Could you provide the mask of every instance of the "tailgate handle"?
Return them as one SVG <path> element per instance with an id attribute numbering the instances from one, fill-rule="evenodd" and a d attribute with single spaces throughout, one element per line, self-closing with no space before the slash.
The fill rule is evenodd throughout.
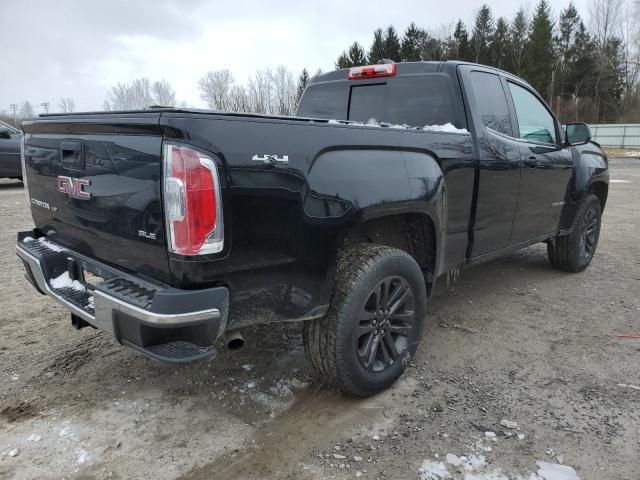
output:
<path id="1" fill-rule="evenodd" d="M 85 163 L 84 160 L 84 146 L 83 142 L 77 141 L 61 141 L 61 159 L 62 165 L 65 169 L 74 170 L 84 170 Z"/>

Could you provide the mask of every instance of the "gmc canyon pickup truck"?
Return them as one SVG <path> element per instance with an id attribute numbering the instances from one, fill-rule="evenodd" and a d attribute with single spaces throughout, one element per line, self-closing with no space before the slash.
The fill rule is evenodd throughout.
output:
<path id="1" fill-rule="evenodd" d="M 49 295 L 69 309 L 74 327 L 92 326 L 110 333 L 121 343 L 157 359 L 177 363 L 213 357 L 218 339 L 241 344 L 240 329 L 256 323 L 304 321 L 303 337 L 307 358 L 322 378 L 352 395 L 368 396 L 387 387 L 401 375 L 417 349 L 425 321 L 428 296 L 441 275 L 545 241 L 551 266 L 570 272 L 584 271 L 594 256 L 608 190 L 608 162 L 585 124 L 562 125 L 532 87 L 512 74 L 479 65 L 446 61 L 372 65 L 334 71 L 315 78 L 305 90 L 295 118 L 168 108 L 137 111 L 46 115 L 23 123 L 23 176 L 36 228 L 18 234 L 17 253 L 24 263 L 27 278 L 40 293 Z"/>

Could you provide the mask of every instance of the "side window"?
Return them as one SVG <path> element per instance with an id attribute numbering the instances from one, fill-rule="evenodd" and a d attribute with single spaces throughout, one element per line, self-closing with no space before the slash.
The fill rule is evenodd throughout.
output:
<path id="1" fill-rule="evenodd" d="M 473 71 L 470 76 L 474 92 L 477 99 L 477 107 L 483 123 L 486 127 L 503 134 L 513 136 L 512 126 L 506 96 L 501 83 L 499 76 L 494 74 L 483 72 Z"/>
<path id="2" fill-rule="evenodd" d="M 510 82 L 508 82 L 514 105 L 519 128 L 519 137 L 526 140 L 550 144 L 556 144 L 556 136 L 555 123 L 552 116 L 539 99 L 526 89 Z"/>

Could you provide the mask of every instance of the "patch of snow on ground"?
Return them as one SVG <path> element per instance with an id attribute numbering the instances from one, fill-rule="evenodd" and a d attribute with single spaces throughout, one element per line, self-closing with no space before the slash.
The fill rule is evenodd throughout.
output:
<path id="1" fill-rule="evenodd" d="M 33 433 L 27 438 L 27 442 L 38 442 L 40 441 L 42 437 L 40 435 Z"/>
<path id="2" fill-rule="evenodd" d="M 73 433 L 72 428 L 68 425 L 66 425 L 58 432 L 58 436 L 61 438 L 66 438 L 71 437 Z"/>
<path id="3" fill-rule="evenodd" d="M 610 183 L 631 183 L 631 181 L 629 180 L 614 179 L 610 179 Z"/>
<path id="4" fill-rule="evenodd" d="M 76 464 L 81 465 L 85 463 L 89 460 L 89 454 L 86 450 L 82 448 L 79 448 L 75 450 L 76 456 Z"/>
<path id="5" fill-rule="evenodd" d="M 539 480 L 580 480 L 576 472 L 573 468 L 569 466 L 556 464 L 540 461 L 537 462 L 538 467 L 537 476 Z"/>
<path id="6" fill-rule="evenodd" d="M 624 152 L 624 156 L 627 157 L 640 157 L 640 152 L 638 151 L 626 151 L 628 152 Z"/>
<path id="7" fill-rule="evenodd" d="M 446 453 L 444 462 L 438 461 L 439 455 L 435 453 L 435 459 L 426 459 L 419 470 L 421 480 L 525 480 L 580 480 L 573 468 L 569 466 L 539 461 L 537 463 L 537 473 L 531 473 L 525 476 L 511 472 L 503 473 L 502 469 L 489 464 L 485 456 L 479 452 L 483 450 L 480 441 L 471 447 L 475 451 L 462 456 L 452 453 Z M 490 439 L 495 441 L 495 437 Z"/>
<path id="8" fill-rule="evenodd" d="M 445 457 L 446 462 L 454 466 L 458 466 L 462 465 L 463 462 L 462 458 L 457 456 L 457 455 L 451 453 L 447 453 Z"/>
<path id="9" fill-rule="evenodd" d="M 636 385 L 620 383 L 616 385 L 623 388 L 628 388 L 640 391 L 640 386 L 636 386 Z"/>
<path id="10" fill-rule="evenodd" d="M 85 291 L 85 287 L 79 281 L 70 279 L 69 272 L 65 272 L 50 281 L 52 288 L 57 289 L 70 288 L 77 291 Z"/>
<path id="11" fill-rule="evenodd" d="M 434 462 L 429 460 L 425 460 L 422 465 L 419 471 L 421 475 L 421 480 L 435 480 L 448 479 L 452 478 L 447 469 L 445 465 L 441 462 Z"/>
<path id="12" fill-rule="evenodd" d="M 511 480 L 511 478 L 501 473 L 497 472 L 488 472 L 490 473 L 469 474 L 465 474 L 464 480 Z M 514 477 L 515 479 L 519 479 L 521 477 Z"/>
<path id="13" fill-rule="evenodd" d="M 463 462 L 463 467 L 465 470 L 472 471 L 477 469 L 486 465 L 486 458 L 484 455 L 480 455 L 472 454 L 467 457 Z"/>

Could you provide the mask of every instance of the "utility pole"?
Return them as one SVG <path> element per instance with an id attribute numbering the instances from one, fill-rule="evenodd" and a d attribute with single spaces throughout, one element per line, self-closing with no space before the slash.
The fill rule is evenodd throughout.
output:
<path id="1" fill-rule="evenodd" d="M 45 109 L 45 113 L 49 113 L 49 102 L 44 102 L 40 104 L 42 105 L 41 106 Z"/>
<path id="2" fill-rule="evenodd" d="M 17 111 L 19 106 L 16 104 L 10 104 L 10 107 L 13 113 L 14 121 L 14 126 L 18 127 L 17 126 Z"/>

